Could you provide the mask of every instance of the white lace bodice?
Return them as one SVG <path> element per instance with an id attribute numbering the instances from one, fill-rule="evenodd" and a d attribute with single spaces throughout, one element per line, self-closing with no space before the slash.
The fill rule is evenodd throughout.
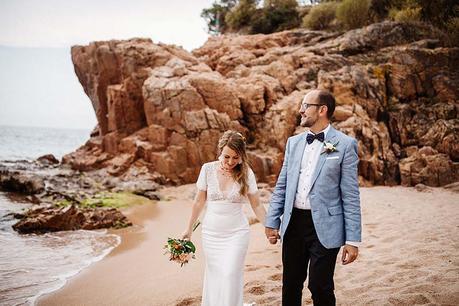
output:
<path id="1" fill-rule="evenodd" d="M 239 193 L 240 189 L 240 184 L 235 181 L 226 193 L 225 193 L 220 189 L 220 185 L 218 180 L 217 171 L 219 161 L 215 161 L 207 163 L 202 166 L 200 174 L 196 184 L 199 190 L 207 191 L 207 201 L 226 201 L 236 203 L 240 203 L 247 202 L 247 197 L 243 196 Z M 248 194 L 253 194 L 257 192 L 257 186 L 255 176 L 252 170 L 249 167 L 248 172 Z"/>

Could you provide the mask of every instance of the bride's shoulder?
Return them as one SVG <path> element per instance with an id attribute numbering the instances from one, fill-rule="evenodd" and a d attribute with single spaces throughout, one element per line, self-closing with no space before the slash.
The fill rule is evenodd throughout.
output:
<path id="1" fill-rule="evenodd" d="M 251 174 L 254 173 L 252 167 L 248 166 L 247 169 L 247 174 Z"/>
<path id="2" fill-rule="evenodd" d="M 247 170 L 247 177 L 252 178 L 250 177 L 255 177 L 255 174 L 252 168 L 250 167 L 248 167 Z"/>
<path id="3" fill-rule="evenodd" d="M 205 163 L 202 165 L 202 169 L 210 169 L 214 168 L 214 167 L 218 161 L 212 161 Z"/>

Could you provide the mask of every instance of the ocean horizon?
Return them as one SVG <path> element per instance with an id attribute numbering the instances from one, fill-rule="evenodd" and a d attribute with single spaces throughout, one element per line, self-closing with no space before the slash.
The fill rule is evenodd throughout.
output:
<path id="1" fill-rule="evenodd" d="M 32 160 L 46 154 L 53 154 L 57 159 L 61 159 L 64 155 L 76 150 L 86 142 L 90 137 L 91 129 L 45 127 L 23 126 L 0 125 L 0 160 Z"/>

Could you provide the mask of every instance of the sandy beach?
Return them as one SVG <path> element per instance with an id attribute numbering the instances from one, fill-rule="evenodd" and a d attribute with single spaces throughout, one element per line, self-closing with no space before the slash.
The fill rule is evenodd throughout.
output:
<path id="1" fill-rule="evenodd" d="M 360 249 L 360 256 L 354 264 L 343 266 L 338 263 L 335 274 L 335 283 L 338 305 L 459 305 L 459 194 L 440 188 L 432 188 L 422 192 L 407 187 L 373 187 L 361 189 L 363 228 L 363 242 Z M 204 266 L 199 228 L 194 234 L 192 239 L 197 247 L 197 259 L 182 268 L 178 265 L 169 261 L 162 248 L 168 236 L 179 236 L 183 229 L 191 208 L 191 201 L 194 191 L 194 184 L 166 189 L 161 192 L 164 200 L 129 209 L 126 213 L 135 225 L 130 228 L 112 231 L 122 236 L 122 244 L 105 258 L 86 269 L 68 281 L 64 287 L 57 291 L 41 297 L 37 305 L 200 305 L 201 285 Z M 262 224 L 256 223 L 251 226 L 251 239 L 246 260 L 244 298 L 246 302 L 255 302 L 259 305 L 280 305 L 281 295 L 281 245 L 269 245 L 265 239 Z M 303 305 L 312 305 L 309 292 L 305 287 Z M 263 198 L 265 202 L 268 197 L 265 192 Z"/>

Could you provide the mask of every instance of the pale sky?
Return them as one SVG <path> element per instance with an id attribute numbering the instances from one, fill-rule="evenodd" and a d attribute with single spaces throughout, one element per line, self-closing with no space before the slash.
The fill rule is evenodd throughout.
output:
<path id="1" fill-rule="evenodd" d="M 200 16 L 202 9 L 212 6 L 213 0 L 82 0 L 75 1 L 63 0 L 0 0 L 0 45 L 27 47 L 66 47 L 76 44 L 86 44 L 94 40 L 125 39 L 135 37 L 149 37 L 155 42 L 182 45 L 187 51 L 200 46 L 207 40 L 206 26 L 204 21 Z"/>
<path id="2" fill-rule="evenodd" d="M 58 0 L 0 0 L 0 85 L 0 125 L 38 126 L 51 127 L 92 129 L 96 123 L 94 112 L 90 103 L 74 73 L 70 55 L 70 46 L 77 44 L 84 45 L 96 40 L 125 39 L 136 37 L 149 37 L 155 42 L 179 45 L 190 51 L 200 46 L 207 40 L 206 25 L 200 14 L 203 8 L 209 8 L 214 0 L 133 0 L 129 1 L 113 0 L 80 0 L 76 1 Z"/>

